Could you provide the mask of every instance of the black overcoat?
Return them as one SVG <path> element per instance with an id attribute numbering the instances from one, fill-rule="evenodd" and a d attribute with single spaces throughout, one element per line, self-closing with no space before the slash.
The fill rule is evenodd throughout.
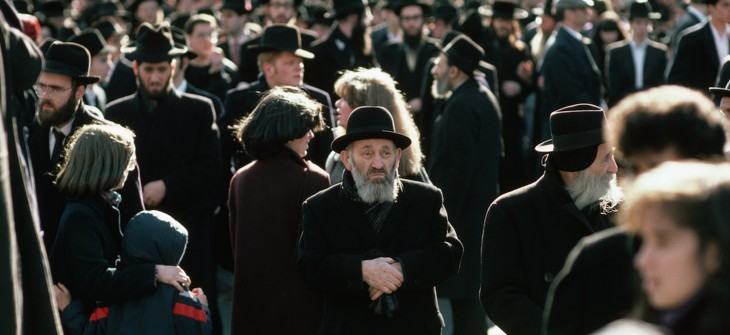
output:
<path id="1" fill-rule="evenodd" d="M 431 70 L 431 59 L 439 55 L 439 50 L 436 41 L 426 37 L 419 48 L 415 66 L 412 72 L 408 67 L 406 57 L 405 44 L 401 41 L 392 41 L 385 45 L 378 56 L 378 62 L 383 70 L 391 75 L 397 83 L 398 87 L 403 93 L 407 101 L 416 98 L 420 98 L 424 79 L 424 73 Z"/>
<path id="2" fill-rule="evenodd" d="M 464 246 L 465 251 L 459 275 L 438 287 L 439 297 L 456 299 L 478 294 L 481 275 L 481 239 L 487 207 L 498 195 L 498 173 L 502 150 L 501 115 L 495 98 L 486 88 L 478 83 L 474 78 L 470 78 L 455 90 L 435 123 L 428 172 L 433 184 L 441 189 L 444 195 L 444 203 L 450 220 Z"/>
<path id="3" fill-rule="evenodd" d="M 324 312 L 319 334 L 439 334 L 444 323 L 436 303 L 435 286 L 455 274 L 458 270 L 463 248 L 447 218 L 440 191 L 431 185 L 401 179 L 403 186 L 393 207 L 380 233 L 375 232 L 365 214 L 362 206 L 350 199 L 338 184 L 316 194 L 305 201 L 303 208 L 303 232 L 299 246 L 298 268 L 305 282 L 324 296 Z M 376 318 L 368 308 L 370 304 L 367 287 L 362 278 L 361 261 L 374 251 L 400 260 L 405 274 L 404 284 L 395 294 L 400 302 L 395 319 Z"/>
<path id="4" fill-rule="evenodd" d="M 590 218 L 577 208 L 567 191 L 558 172 L 549 160 L 546 172 L 536 182 L 501 196 L 492 203 L 487 214 L 484 232 L 483 259 L 483 278 L 481 292 L 482 304 L 489 317 L 507 334 L 539 334 L 544 304 L 550 284 L 561 269 L 568 254 L 581 238 L 610 226 L 607 215 L 597 213 Z"/>
<path id="5" fill-rule="evenodd" d="M 703 93 L 708 94 L 708 88 L 714 85 L 720 68 L 720 62 L 714 40 L 710 20 L 702 24 L 695 25 L 683 31 L 679 36 L 679 40 L 677 48 L 670 64 L 667 79 L 668 84 L 674 84 L 683 86 L 698 90 Z"/>

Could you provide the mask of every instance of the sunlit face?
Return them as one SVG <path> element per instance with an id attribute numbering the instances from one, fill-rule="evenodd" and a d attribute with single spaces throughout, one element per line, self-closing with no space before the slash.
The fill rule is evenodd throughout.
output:
<path id="1" fill-rule="evenodd" d="M 725 115 L 725 117 L 726 117 L 730 118 L 730 96 L 726 97 L 722 97 L 720 103 L 720 108 Z"/>
<path id="2" fill-rule="evenodd" d="M 641 248 L 635 259 L 635 265 L 641 276 L 643 289 L 651 305 L 661 311 L 678 307 L 691 298 L 701 290 L 710 275 L 717 268 L 718 256 L 715 247 L 708 247 L 705 252 L 701 252 L 698 238 L 694 230 L 678 225 L 658 204 L 642 208 L 643 212 L 640 218 L 638 233 L 643 240 Z"/>
<path id="3" fill-rule="evenodd" d="M 299 138 L 290 141 L 285 144 L 286 146 L 294 151 L 301 157 L 306 156 L 308 148 L 309 143 L 314 136 L 313 132 L 310 129 L 306 134 Z"/>
<path id="4" fill-rule="evenodd" d="M 335 102 L 335 106 L 337 111 L 336 115 L 337 123 L 340 127 L 347 128 L 347 121 L 349 117 L 353 110 L 353 109 L 345 98 L 340 98 Z"/>
<path id="5" fill-rule="evenodd" d="M 221 30 L 227 34 L 233 34 L 239 31 L 243 28 L 243 15 L 239 15 L 236 11 L 229 9 L 223 9 L 220 14 L 220 18 Z"/>
<path id="6" fill-rule="evenodd" d="M 436 39 L 442 39 L 442 38 L 447 31 L 448 27 L 445 21 L 441 19 L 437 19 L 433 21 L 428 25 L 432 37 Z"/>
<path id="7" fill-rule="evenodd" d="M 569 15 L 572 23 L 571 28 L 576 29 L 581 29 L 586 23 L 590 21 L 593 15 L 593 9 L 586 7 L 580 7 L 576 8 L 570 8 L 565 10 L 565 14 Z"/>
<path id="8" fill-rule="evenodd" d="M 633 38 L 638 41 L 642 41 L 647 38 L 650 31 L 651 30 L 650 21 L 648 18 L 635 18 L 630 21 L 630 27 L 633 34 Z"/>
<path id="9" fill-rule="evenodd" d="M 341 151 L 343 163 L 348 171 L 356 169 L 359 174 L 367 177 L 368 182 L 379 184 L 385 183 L 387 176 L 391 176 L 398 166 L 401 150 L 395 147 L 393 141 L 384 139 L 364 139 L 352 143 L 352 151 Z M 349 156 L 352 155 L 353 165 L 348 162 Z"/>
<path id="10" fill-rule="evenodd" d="M 708 5 L 708 10 L 711 17 L 713 21 L 718 20 L 726 24 L 730 23 L 730 0 L 719 0 L 715 5 Z"/>
<path id="11" fill-rule="evenodd" d="M 142 23 L 146 22 L 152 24 L 157 23 L 158 12 L 160 8 L 157 1 L 152 0 L 142 2 L 137 8 L 137 10 L 135 13 L 135 17 Z"/>
<path id="12" fill-rule="evenodd" d="M 210 55 L 218 39 L 218 35 L 214 28 L 209 23 L 199 23 L 194 26 L 193 30 L 188 39 L 189 46 L 190 50 L 205 57 Z"/>
<path id="13" fill-rule="evenodd" d="M 144 94 L 153 99 L 158 98 L 165 94 L 170 86 L 171 75 L 175 64 L 167 61 L 156 63 L 151 63 L 143 62 L 138 64 L 135 60 L 134 67 L 135 73 L 138 78 L 138 82 Z"/>
<path id="14" fill-rule="evenodd" d="M 295 55 L 289 52 L 281 52 L 279 56 L 272 62 L 263 64 L 263 68 L 268 84 L 273 87 L 278 86 L 295 86 L 297 87 L 303 85 L 303 80 L 304 66 L 301 57 Z"/>
<path id="15" fill-rule="evenodd" d="M 612 146 L 607 143 L 601 143 L 598 147 L 595 160 L 588 168 L 591 173 L 596 176 L 603 176 L 607 174 L 616 174 L 618 170 L 617 164 L 614 157 L 614 151 Z"/>
<path id="16" fill-rule="evenodd" d="M 72 81 L 70 77 L 58 74 L 45 72 L 41 72 L 38 80 L 35 86 L 39 99 L 37 106 L 37 117 L 40 124 L 45 127 L 50 126 L 63 127 L 73 116 L 76 108 L 85 90 L 85 86 L 78 86 L 75 91 L 72 86 Z"/>
<path id="17" fill-rule="evenodd" d="M 409 5 L 402 8 L 399 16 L 400 20 L 401 26 L 405 34 L 411 36 L 416 36 L 421 34 L 423 28 L 424 22 L 423 11 L 421 7 L 417 5 Z"/>
<path id="18" fill-rule="evenodd" d="M 626 158 L 629 163 L 625 172 L 630 176 L 637 176 L 650 170 L 662 163 L 668 161 L 674 161 L 679 160 L 682 158 L 673 145 L 658 151 L 654 150 L 645 150 Z"/>
<path id="19" fill-rule="evenodd" d="M 107 53 L 102 54 L 97 54 L 91 58 L 90 71 L 90 76 L 97 76 L 101 78 L 99 83 L 106 83 L 111 75 L 113 64 L 111 58 L 111 54 Z"/>
<path id="20" fill-rule="evenodd" d="M 272 23 L 277 24 L 286 24 L 294 18 L 295 14 L 295 5 L 294 0 L 271 0 L 266 4 L 264 6 L 264 11 L 268 19 L 272 21 Z"/>
<path id="21" fill-rule="evenodd" d="M 431 70 L 433 76 L 432 91 L 433 96 L 437 98 L 444 98 L 448 93 L 450 89 L 448 79 L 448 72 L 450 67 L 446 55 L 441 54 Z"/>

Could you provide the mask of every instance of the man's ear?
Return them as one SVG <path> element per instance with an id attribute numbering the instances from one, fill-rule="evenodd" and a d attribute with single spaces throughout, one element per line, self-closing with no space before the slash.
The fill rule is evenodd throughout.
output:
<path id="1" fill-rule="evenodd" d="M 348 171 L 352 171 L 352 164 L 350 164 L 350 159 L 349 161 L 350 155 L 349 151 L 345 150 L 342 150 L 340 153 L 340 158 L 343 163 L 345 167 Z"/>
<path id="2" fill-rule="evenodd" d="M 136 60 L 135 59 L 132 63 L 134 75 L 138 77 L 138 64 Z"/>
<path id="3" fill-rule="evenodd" d="M 395 165 L 395 169 L 398 170 L 401 157 L 402 151 L 402 149 L 400 148 L 396 148 L 396 156 Z"/>

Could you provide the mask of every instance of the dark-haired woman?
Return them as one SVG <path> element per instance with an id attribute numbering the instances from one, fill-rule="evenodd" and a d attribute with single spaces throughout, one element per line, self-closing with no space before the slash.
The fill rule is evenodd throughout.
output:
<path id="1" fill-rule="evenodd" d="M 296 88 L 276 87 L 267 92 L 253 112 L 237 125 L 236 134 L 246 153 L 256 160 L 236 172 L 232 179 L 229 192 L 230 226 L 234 256 L 234 280 L 232 334 L 316 334 L 321 317 L 321 299 L 306 287 L 300 278 L 295 266 L 297 245 L 300 234 L 301 206 L 304 199 L 329 186 L 329 175 L 315 164 L 304 160 L 313 132 L 324 128 L 320 112 L 321 105 L 307 97 L 304 92 Z"/>

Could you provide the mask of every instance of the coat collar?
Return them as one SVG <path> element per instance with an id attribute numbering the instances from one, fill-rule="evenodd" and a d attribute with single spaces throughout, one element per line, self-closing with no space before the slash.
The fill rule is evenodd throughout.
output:
<path id="1" fill-rule="evenodd" d="M 548 160 L 544 174 L 538 181 L 538 184 L 543 184 L 551 198 L 555 203 L 555 205 L 562 209 L 567 213 L 578 221 L 590 232 L 595 232 L 596 230 L 583 212 L 579 209 L 577 207 L 567 191 L 564 183 L 557 169 L 549 159 Z"/>

